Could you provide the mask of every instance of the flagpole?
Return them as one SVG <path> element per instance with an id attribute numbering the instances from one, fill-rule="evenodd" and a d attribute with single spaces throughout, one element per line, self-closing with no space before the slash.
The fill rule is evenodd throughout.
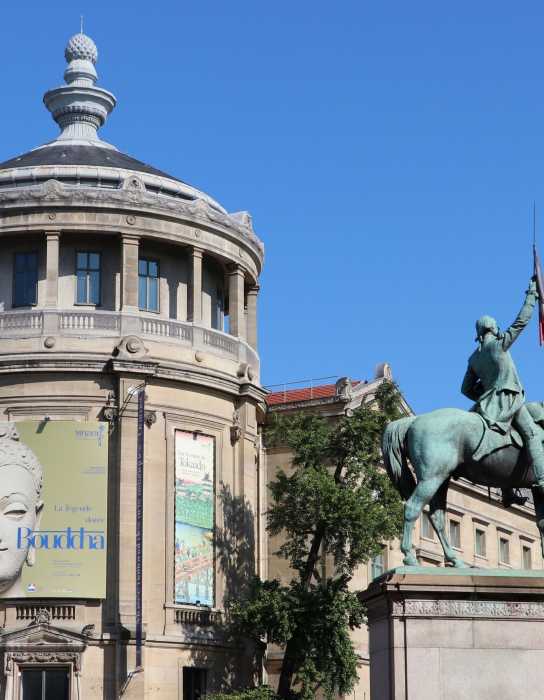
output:
<path id="1" fill-rule="evenodd" d="M 534 200 L 533 205 L 533 242 L 534 278 L 536 283 L 538 295 L 538 299 L 539 321 L 538 325 L 539 329 L 539 343 L 542 347 L 544 343 L 544 282 L 539 258 L 536 245 L 536 203 Z"/>
<path id="2" fill-rule="evenodd" d="M 533 249 L 536 250 L 536 202 L 534 199 L 533 204 Z"/>

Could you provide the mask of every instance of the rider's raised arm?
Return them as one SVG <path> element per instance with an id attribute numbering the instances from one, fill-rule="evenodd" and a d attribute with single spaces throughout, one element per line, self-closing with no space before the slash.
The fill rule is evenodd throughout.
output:
<path id="1" fill-rule="evenodd" d="M 478 401 L 482 393 L 483 388 L 478 377 L 469 365 L 464 376 L 461 388 L 462 394 L 473 401 Z"/>
<path id="2" fill-rule="evenodd" d="M 504 350 L 508 349 L 516 339 L 528 323 L 531 317 L 534 306 L 538 297 L 535 280 L 532 279 L 529 286 L 524 303 L 512 325 L 507 329 L 502 338 L 502 342 Z"/>

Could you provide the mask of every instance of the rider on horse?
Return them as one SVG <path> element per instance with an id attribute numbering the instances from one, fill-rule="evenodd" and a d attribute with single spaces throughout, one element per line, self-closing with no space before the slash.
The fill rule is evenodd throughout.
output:
<path id="1" fill-rule="evenodd" d="M 506 435 L 513 425 L 521 435 L 531 461 L 539 490 L 544 494 L 544 450 L 533 419 L 525 404 L 525 393 L 510 353 L 509 348 L 529 322 L 538 297 L 536 282 L 533 277 L 526 293 L 525 301 L 516 319 L 504 333 L 500 331 L 496 321 L 491 316 L 482 316 L 476 323 L 478 347 L 469 359 L 468 367 L 461 388 L 462 393 L 476 403 L 473 409 L 481 415 L 490 429 Z M 526 500 L 514 494 L 513 489 L 503 489 L 503 502 L 506 507 L 514 503 L 523 504 Z"/>

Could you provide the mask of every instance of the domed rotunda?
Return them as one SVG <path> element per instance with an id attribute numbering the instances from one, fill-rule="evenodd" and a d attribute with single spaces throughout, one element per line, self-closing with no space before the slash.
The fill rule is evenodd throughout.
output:
<path id="1" fill-rule="evenodd" d="M 97 85 L 97 47 L 91 38 L 79 32 L 66 45 L 65 85 L 46 91 L 43 101 L 61 131 L 55 140 L 0 163 L 0 453 L 29 454 L 41 465 L 42 482 L 29 481 L 23 455 L 16 470 L 0 472 L 5 482 L 21 482 L 19 502 L 0 513 L 0 604 L 5 620 L 0 639 L 6 699 L 41 697 L 97 699 L 131 697 L 192 700 L 235 679 L 249 681 L 253 673 L 248 654 L 224 636 L 224 608 L 254 572 L 262 574 L 265 560 L 260 513 L 265 486 L 258 423 L 263 398 L 257 344 L 257 297 L 264 250 L 247 212 L 229 213 L 213 198 L 173 176 L 123 153 L 98 135 L 117 102 L 113 94 Z M 4 550 L 3 517 L 13 537 Z"/>

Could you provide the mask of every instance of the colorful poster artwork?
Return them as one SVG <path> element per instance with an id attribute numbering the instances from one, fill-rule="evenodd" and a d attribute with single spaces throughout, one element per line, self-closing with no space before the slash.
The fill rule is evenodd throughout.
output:
<path id="1" fill-rule="evenodd" d="M 108 447 L 108 427 L 107 423 L 42 420 L 0 424 L 0 598 L 106 598 Z"/>
<path id="2" fill-rule="evenodd" d="M 185 431 L 176 431 L 175 438 L 175 602 L 208 606 L 214 606 L 214 551 L 213 540 L 214 518 L 214 437 Z"/>

